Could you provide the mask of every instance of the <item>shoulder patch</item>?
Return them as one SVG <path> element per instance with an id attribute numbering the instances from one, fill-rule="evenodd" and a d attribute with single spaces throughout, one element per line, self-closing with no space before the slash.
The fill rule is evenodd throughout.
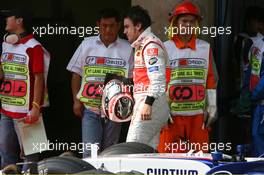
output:
<path id="1" fill-rule="evenodd" d="M 147 55 L 150 56 L 158 56 L 158 48 L 148 48 L 147 51 Z"/>

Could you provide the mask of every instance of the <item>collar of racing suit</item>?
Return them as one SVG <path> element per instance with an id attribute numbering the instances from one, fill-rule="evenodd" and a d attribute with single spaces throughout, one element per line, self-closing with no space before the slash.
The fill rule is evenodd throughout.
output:
<path id="1" fill-rule="evenodd" d="M 149 27 L 145 29 L 139 36 L 136 41 L 135 41 L 130 45 L 134 48 L 137 48 L 139 45 L 140 47 L 140 45 L 146 36 L 148 36 L 151 32 L 151 27 Z"/>

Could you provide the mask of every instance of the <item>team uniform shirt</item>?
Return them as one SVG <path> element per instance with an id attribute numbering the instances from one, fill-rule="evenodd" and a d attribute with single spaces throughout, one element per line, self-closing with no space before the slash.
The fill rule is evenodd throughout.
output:
<path id="1" fill-rule="evenodd" d="M 111 73 L 116 74 L 127 77 L 131 76 L 133 61 L 131 58 L 132 54 L 132 49 L 127 41 L 119 38 L 113 43 L 106 47 L 101 40 L 99 36 L 94 36 L 85 38 L 76 51 L 70 61 L 67 67 L 67 70 L 79 74 L 82 78 L 81 87 L 76 97 L 84 104 L 86 108 L 96 113 L 101 113 L 101 98 L 103 91 L 105 77 L 107 73 Z"/>
<path id="2" fill-rule="evenodd" d="M 1 86 L 0 93 L 2 106 L 1 113 L 9 117 L 14 118 L 22 118 L 26 116 L 32 107 L 32 103 L 34 96 L 34 83 L 35 81 L 34 74 L 40 73 L 44 73 L 45 79 L 45 84 L 46 84 L 48 68 L 49 64 L 49 54 L 36 39 L 34 39 L 33 35 L 28 35 L 20 40 L 18 44 L 9 44 L 3 41 L 2 48 L 1 62 L 4 73 L 4 80 Z M 40 105 L 43 105 L 45 99 L 48 95 L 44 93 L 42 101 Z M 46 86 L 45 88 L 45 93 L 46 93 Z"/>
<path id="3" fill-rule="evenodd" d="M 174 115 L 190 116 L 204 113 L 206 105 L 206 100 L 216 98 L 216 94 L 217 76 L 216 70 L 214 67 L 213 59 L 210 47 L 208 43 L 202 40 L 192 37 L 190 41 L 186 44 L 177 37 L 173 37 L 173 39 L 165 42 L 164 44 L 167 50 L 170 60 L 171 76 L 170 78 L 171 80 L 168 87 L 168 95 L 170 103 L 171 115 L 176 116 Z"/>

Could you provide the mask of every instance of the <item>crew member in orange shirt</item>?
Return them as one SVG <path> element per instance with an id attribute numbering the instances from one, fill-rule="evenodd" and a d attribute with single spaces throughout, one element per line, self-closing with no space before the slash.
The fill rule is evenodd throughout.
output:
<path id="1" fill-rule="evenodd" d="M 192 149 L 197 151 L 201 150 L 204 152 L 208 152 L 209 132 L 209 127 L 216 117 L 217 108 L 216 101 L 217 74 L 215 68 L 210 44 L 205 41 L 198 39 L 193 28 L 198 26 L 199 23 L 202 19 L 199 8 L 189 1 L 184 1 L 175 8 L 169 19 L 170 25 L 170 40 L 166 41 L 164 44 L 167 50 L 170 61 L 171 71 L 171 75 L 167 93 L 168 95 L 170 110 L 172 118 L 171 123 L 164 127 L 161 132 L 160 141 L 158 148 L 159 152 L 175 153 L 176 152 L 186 152 Z M 172 31 L 179 31 L 176 35 Z"/>

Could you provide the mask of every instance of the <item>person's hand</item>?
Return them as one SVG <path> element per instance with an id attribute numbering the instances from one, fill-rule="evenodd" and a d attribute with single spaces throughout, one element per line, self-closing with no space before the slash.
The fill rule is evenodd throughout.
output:
<path id="1" fill-rule="evenodd" d="M 141 111 L 141 119 L 144 120 L 151 120 L 152 106 L 148 105 L 149 104 L 144 104 L 144 105 Z"/>
<path id="2" fill-rule="evenodd" d="M 4 79 L 4 73 L 2 67 L 2 65 L 0 65 L 0 81 L 3 81 Z"/>
<path id="3" fill-rule="evenodd" d="M 207 128 L 211 126 L 215 121 L 217 118 L 217 107 L 215 106 L 207 106 L 205 114 L 205 120 L 204 118 L 205 123 L 205 127 L 207 127 Z"/>
<path id="4" fill-rule="evenodd" d="M 25 118 L 24 121 L 24 123 L 29 124 L 33 124 L 37 122 L 38 121 L 40 116 L 40 112 L 38 108 L 34 106 L 33 106 L 31 110 Z"/>
<path id="5" fill-rule="evenodd" d="M 79 100 L 75 100 L 73 106 L 73 111 L 74 113 L 77 117 L 82 118 L 82 117 L 83 113 L 82 115 L 83 111 L 83 105 Z"/>
<path id="6" fill-rule="evenodd" d="M 216 93 L 216 89 L 208 89 L 206 90 L 206 94 L 207 104 L 205 114 L 205 127 L 209 128 L 215 121 L 217 118 L 217 102 Z"/>

